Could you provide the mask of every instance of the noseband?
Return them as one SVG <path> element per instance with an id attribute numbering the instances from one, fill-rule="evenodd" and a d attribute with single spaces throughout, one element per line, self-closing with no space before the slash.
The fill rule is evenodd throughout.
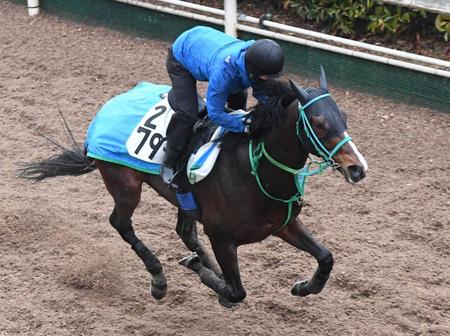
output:
<path id="1" fill-rule="evenodd" d="M 285 222 L 274 233 L 278 232 L 288 224 L 292 215 L 292 204 L 299 201 L 304 194 L 304 189 L 307 177 L 321 173 L 328 167 L 336 168 L 340 165 L 333 160 L 334 155 L 348 142 L 353 139 L 347 135 L 335 146 L 331 152 L 326 149 L 315 133 L 307 117 L 305 110 L 310 106 L 319 100 L 331 96 L 327 93 L 316 97 L 308 102 L 303 106 L 299 105 L 298 109 L 299 115 L 296 126 L 296 133 L 302 143 L 300 130 L 302 125 L 307 138 L 311 143 L 313 147 L 323 160 L 322 162 L 318 162 L 310 158 L 310 162 L 300 169 L 295 169 L 287 166 L 277 161 L 269 155 L 265 148 L 263 140 L 253 150 L 253 140 L 249 141 L 249 157 L 252 170 L 251 173 L 255 178 L 261 191 L 268 197 L 274 200 L 288 204 L 288 213 Z M 258 169 L 260 161 L 263 156 L 272 164 L 280 169 L 293 175 L 297 190 L 295 194 L 288 199 L 282 199 L 274 196 L 266 191 L 262 184 L 258 174 Z M 314 164 L 319 167 L 310 171 L 310 166 Z"/>

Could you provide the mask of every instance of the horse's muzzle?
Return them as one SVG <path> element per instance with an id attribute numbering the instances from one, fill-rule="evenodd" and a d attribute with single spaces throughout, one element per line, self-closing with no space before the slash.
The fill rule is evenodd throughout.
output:
<path id="1" fill-rule="evenodd" d="M 364 171 L 363 167 L 362 167 L 358 165 L 347 166 L 348 177 L 351 181 L 355 183 L 360 181 L 360 180 L 364 179 L 365 175 L 365 171 Z"/>

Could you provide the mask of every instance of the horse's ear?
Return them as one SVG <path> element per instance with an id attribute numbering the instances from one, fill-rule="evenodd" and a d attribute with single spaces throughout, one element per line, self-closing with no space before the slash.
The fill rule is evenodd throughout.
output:
<path id="1" fill-rule="evenodd" d="M 328 88 L 327 81 L 324 69 L 321 64 L 320 67 L 320 80 L 319 85 L 320 83 L 320 88 L 324 89 L 324 90 L 328 91 Z"/>
<path id="2" fill-rule="evenodd" d="M 308 92 L 299 85 L 290 79 L 289 80 L 290 85 L 297 97 L 298 98 L 300 99 L 301 103 L 306 103 L 308 100 L 308 96 L 309 96 Z"/>

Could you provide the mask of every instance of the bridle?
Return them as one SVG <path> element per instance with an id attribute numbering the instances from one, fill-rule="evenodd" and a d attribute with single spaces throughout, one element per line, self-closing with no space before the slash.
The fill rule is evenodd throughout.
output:
<path id="1" fill-rule="evenodd" d="M 318 96 L 309 101 L 303 106 L 299 103 L 298 109 L 299 115 L 296 125 L 296 133 L 302 143 L 301 134 L 302 128 L 305 133 L 307 138 L 311 143 L 313 147 L 323 160 L 322 162 L 318 162 L 312 159 L 303 167 L 299 169 L 295 169 L 279 162 L 269 155 L 264 145 L 264 141 L 259 142 L 257 146 L 254 148 L 252 139 L 249 143 L 249 156 L 251 167 L 251 173 L 255 178 L 259 187 L 265 196 L 274 200 L 288 204 L 288 213 L 285 222 L 274 233 L 278 232 L 288 224 L 292 215 L 292 204 L 295 202 L 299 203 L 304 194 L 304 189 L 307 177 L 322 173 L 326 168 L 330 167 L 334 169 L 338 168 L 339 164 L 332 159 L 340 149 L 347 143 L 353 139 L 345 133 L 345 137 L 330 151 L 327 150 L 315 133 L 307 117 L 305 110 L 319 100 L 331 96 L 327 93 Z M 260 161 L 264 156 L 271 164 L 284 171 L 293 175 L 295 184 L 297 189 L 296 193 L 288 199 L 284 199 L 271 195 L 262 185 L 258 172 Z M 319 167 L 310 171 L 310 165 L 316 165 Z"/>
<path id="2" fill-rule="evenodd" d="M 323 163 L 328 167 L 329 166 L 333 168 L 338 168 L 339 164 L 335 163 L 333 159 L 334 155 L 348 142 L 352 140 L 352 138 L 346 134 L 344 138 L 337 144 L 335 146 L 331 152 L 326 149 L 315 133 L 309 121 L 305 111 L 311 105 L 319 100 L 331 96 L 327 93 L 318 96 L 314 98 L 301 107 L 299 102 L 299 118 L 296 125 L 296 129 L 297 135 L 300 139 L 304 145 L 300 132 L 301 129 L 300 124 L 303 124 L 303 129 L 308 139 L 313 146 L 313 147 L 319 155 L 324 161 Z"/>

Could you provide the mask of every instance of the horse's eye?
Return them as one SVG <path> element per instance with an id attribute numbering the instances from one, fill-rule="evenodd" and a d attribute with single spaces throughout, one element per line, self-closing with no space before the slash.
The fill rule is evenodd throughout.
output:
<path id="1" fill-rule="evenodd" d="M 322 116 L 318 115 L 314 115 L 311 119 L 311 123 L 313 126 L 317 136 L 320 138 L 325 136 L 329 128 L 329 126 L 327 120 Z"/>
<path id="2" fill-rule="evenodd" d="M 318 127 L 316 128 L 323 130 L 327 129 L 326 128 L 324 124 L 319 124 L 315 126 Z"/>

